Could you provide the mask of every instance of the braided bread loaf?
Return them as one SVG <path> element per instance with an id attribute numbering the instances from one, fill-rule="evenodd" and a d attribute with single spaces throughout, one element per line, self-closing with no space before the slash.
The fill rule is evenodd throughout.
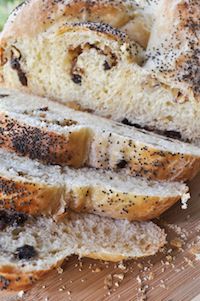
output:
<path id="1" fill-rule="evenodd" d="M 200 109 L 200 105 L 198 101 L 199 77 L 199 18 L 199 5 L 197 0 L 181 0 L 137 1 L 107 1 L 101 0 L 93 2 L 79 1 L 29 0 L 11 15 L 2 33 L 0 42 L 1 52 L 1 65 L 0 69 L 2 85 L 22 89 L 35 94 L 44 95 L 68 104 L 76 103 L 83 109 L 91 110 L 96 114 L 111 118 L 118 121 L 126 120 L 131 124 L 135 123 L 153 130 L 166 131 L 174 134 L 178 137 L 198 144 L 200 136 L 200 122 L 198 116 Z"/>

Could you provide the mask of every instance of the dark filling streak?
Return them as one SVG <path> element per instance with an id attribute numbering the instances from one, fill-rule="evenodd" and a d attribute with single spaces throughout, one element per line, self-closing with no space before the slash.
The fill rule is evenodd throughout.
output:
<path id="1" fill-rule="evenodd" d="M 0 94 L 0 98 L 5 98 L 9 96 L 8 94 Z"/>
<path id="2" fill-rule="evenodd" d="M 13 46 L 15 50 L 18 54 L 20 56 L 16 57 L 15 58 L 15 54 L 13 50 L 11 50 L 11 59 L 10 64 L 12 69 L 16 71 L 18 76 L 19 80 L 23 86 L 27 86 L 28 84 L 27 78 L 24 71 L 22 69 L 20 63 L 21 58 L 21 54 L 19 50 L 15 47 Z"/>
<path id="3" fill-rule="evenodd" d="M 18 59 L 16 58 L 10 60 L 12 61 L 10 62 L 11 66 L 12 69 L 17 71 L 18 76 L 19 80 L 23 86 L 27 86 L 27 79 L 25 74 L 22 70 Z"/>
<path id="4" fill-rule="evenodd" d="M 5 210 L 0 210 L 0 229 L 1 231 L 5 229 L 8 226 L 20 226 L 24 225 L 24 224 L 28 218 L 28 216 L 27 215 L 23 213 L 13 212 L 11 211 L 9 212 Z"/>
<path id="5" fill-rule="evenodd" d="M 14 254 L 15 258 L 21 260 L 28 260 L 33 258 L 37 256 L 37 252 L 33 246 L 25 244 L 24 246 L 20 247 L 17 248 L 15 253 Z"/>
<path id="6" fill-rule="evenodd" d="M 145 130 L 151 132 L 153 132 L 160 135 L 164 136 L 168 138 L 176 139 L 182 141 L 183 141 L 182 137 L 180 133 L 181 132 L 171 130 L 167 131 L 168 130 L 164 131 L 150 127 L 146 126 L 142 126 L 136 123 L 132 123 L 126 118 L 124 118 L 121 122 L 126 125 L 132 126 L 138 129 Z"/>
<path id="7" fill-rule="evenodd" d="M 98 47 L 94 44 L 86 43 L 85 45 L 76 47 L 76 48 L 69 49 L 69 56 L 71 56 L 72 66 L 71 65 L 71 70 L 70 72 L 72 81 L 76 84 L 81 85 L 82 83 L 82 77 L 84 74 L 84 70 L 80 69 L 82 68 L 77 67 L 77 63 L 79 55 L 81 55 L 84 50 L 91 49 L 96 49 L 98 53 L 107 57 L 103 64 L 103 67 L 105 71 L 109 70 L 115 66 L 117 65 L 117 58 L 115 54 L 113 54 L 109 48 L 103 50 Z"/>
<path id="8" fill-rule="evenodd" d="M 82 53 L 82 48 L 79 46 L 74 49 L 69 49 L 69 56 L 70 56 L 72 61 L 71 65 L 71 69 L 70 72 L 72 81 L 76 84 L 81 85 L 82 83 L 82 70 L 76 66 L 79 55 Z M 81 76 L 80 74 L 81 72 Z"/>

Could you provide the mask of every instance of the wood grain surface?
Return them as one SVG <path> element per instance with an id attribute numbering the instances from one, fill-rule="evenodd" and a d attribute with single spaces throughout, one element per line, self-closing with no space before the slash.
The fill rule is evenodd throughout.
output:
<path id="1" fill-rule="evenodd" d="M 153 257 L 144 260 L 130 261 L 119 267 L 115 265 L 87 259 L 78 260 L 76 257 L 72 257 L 67 260 L 63 266 L 63 273 L 59 274 L 58 271 L 54 271 L 47 275 L 45 279 L 36 284 L 31 290 L 24 294 L 22 299 L 28 301 L 66 301 L 70 300 L 77 301 L 135 301 L 139 300 L 160 301 L 200 301 L 200 263 L 192 253 L 191 243 L 200 235 L 200 175 L 190 184 L 192 196 L 187 210 L 180 209 L 180 204 L 177 204 L 162 216 L 157 222 L 165 228 L 168 234 L 168 239 L 171 243 L 159 254 Z M 10 293 L 2 292 L 0 295 L 0 301 L 9 301 L 22 300 L 14 293 Z M 183 242 L 183 248 L 176 248 L 171 240 L 175 238 Z"/>

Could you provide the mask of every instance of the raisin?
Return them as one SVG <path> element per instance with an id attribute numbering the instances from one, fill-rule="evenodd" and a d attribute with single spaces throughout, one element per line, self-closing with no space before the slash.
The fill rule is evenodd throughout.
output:
<path id="1" fill-rule="evenodd" d="M 18 212 L 14 213 L 11 215 L 9 215 L 9 221 L 10 225 L 15 226 L 21 226 L 26 222 L 27 218 L 28 218 L 26 214 L 22 213 L 16 213 Z"/>
<path id="2" fill-rule="evenodd" d="M 37 256 L 37 252 L 33 246 L 29 245 L 26 244 L 26 245 L 17 248 L 15 253 L 15 257 L 19 259 L 20 260 L 24 259 L 27 260 Z"/>
<path id="3" fill-rule="evenodd" d="M 4 210 L 0 210 L 0 230 L 4 230 L 6 227 L 7 226 L 20 226 L 24 224 L 28 217 L 27 216 L 27 215 L 23 213 L 11 212 L 8 213 L 8 212 Z"/>
<path id="4" fill-rule="evenodd" d="M 76 84 L 77 84 L 81 85 L 82 81 L 82 79 L 81 75 L 77 74 L 72 74 L 72 81 Z"/>
<path id="5" fill-rule="evenodd" d="M 117 163 L 117 168 L 123 169 L 122 168 L 126 167 L 127 163 L 127 161 L 123 159 L 121 160 Z"/>

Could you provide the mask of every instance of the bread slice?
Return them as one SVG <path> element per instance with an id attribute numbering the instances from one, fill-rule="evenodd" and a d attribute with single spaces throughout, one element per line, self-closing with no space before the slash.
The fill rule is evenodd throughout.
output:
<path id="1" fill-rule="evenodd" d="M 0 89 L 0 146 L 24 156 L 28 156 L 33 159 L 38 159 L 43 162 L 52 164 L 69 165 L 74 167 L 89 166 L 101 169 L 113 169 L 117 171 L 122 170 L 130 175 L 137 175 L 147 177 L 148 179 L 169 180 L 187 180 L 193 178 L 200 169 L 200 149 L 189 144 L 180 142 L 177 140 L 160 136 L 143 130 L 118 123 L 89 114 L 85 112 L 79 112 L 48 100 L 45 98 L 41 98 L 6 89 Z"/>
<path id="2" fill-rule="evenodd" d="M 39 31 L 29 31 L 34 25 L 28 20 L 29 26 L 21 26 L 24 16 L 30 20 L 32 16 L 32 10 L 26 10 L 26 5 L 21 8 L 18 18 L 11 19 L 2 34 L 0 42 L 1 48 L 1 68 L 2 85 L 19 89 L 38 95 L 47 96 L 68 104 L 76 102 L 83 109 L 91 110 L 97 114 L 118 121 L 126 119 L 131 123 L 138 123 L 140 126 L 162 131 L 175 132 L 182 140 L 194 142 L 200 141 L 200 123 L 198 115 L 200 105 L 189 91 L 185 93 L 177 87 L 171 86 L 170 82 L 162 81 L 156 78 L 155 73 L 144 66 L 144 53 L 142 48 L 119 30 L 106 24 L 89 22 L 81 23 L 69 23 L 50 20 L 53 24 L 46 26 L 45 23 L 49 24 L 48 13 L 41 16 L 41 11 L 37 15 L 45 25 L 40 24 Z M 164 59 L 159 69 L 166 68 Z M 182 77 L 188 77 L 187 70 Z M 21 20 L 20 25 L 23 29 L 19 30 L 19 20 Z M 29 5 L 36 2 L 32 0 Z M 98 18 L 93 21 L 98 22 Z"/>
<path id="3" fill-rule="evenodd" d="M 131 223 L 127 221 L 109 219 L 87 214 L 72 214 L 61 223 L 57 224 L 51 219 L 39 217 L 37 219 L 26 216 L 17 217 L 15 213 L 1 212 L 0 224 L 5 226 L 1 227 L 0 240 L 0 287 L 3 289 L 13 289 L 17 290 L 26 288 L 32 284 L 44 274 L 62 263 L 65 258 L 73 254 L 83 257 L 87 257 L 117 262 L 122 260 L 147 256 L 155 254 L 165 243 L 165 232 L 152 222 Z"/>
<path id="4" fill-rule="evenodd" d="M 58 166 L 45 166 L 38 162 L 27 158 L 19 157 L 13 153 L 0 149 L 0 208 L 12 209 L 34 215 L 38 215 L 43 214 L 49 216 L 53 215 L 57 218 L 68 212 L 68 208 L 78 212 L 90 212 L 115 218 L 134 220 L 147 220 L 158 216 L 181 198 L 184 203 L 189 199 L 188 188 L 185 184 L 174 182 L 173 183 L 148 181 L 142 178 L 131 178 L 123 173 L 117 173 L 106 171 L 85 168 L 81 169 L 71 169 L 67 167 L 61 170 Z"/>

